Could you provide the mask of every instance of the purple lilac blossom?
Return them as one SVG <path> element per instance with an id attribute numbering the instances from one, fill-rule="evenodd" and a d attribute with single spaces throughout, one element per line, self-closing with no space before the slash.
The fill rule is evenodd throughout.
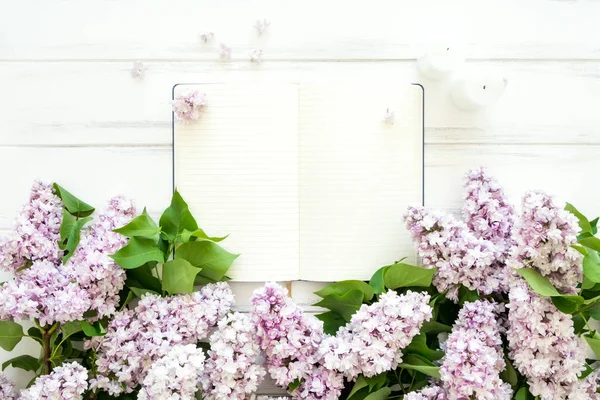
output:
<path id="1" fill-rule="evenodd" d="M 465 303 L 460 311 L 451 333 L 442 347 L 446 354 L 442 360 L 440 373 L 447 399 L 452 400 L 458 400 L 474 398 L 485 400 L 510 400 L 512 396 L 512 390 L 509 384 L 504 382 L 500 378 L 500 374 L 505 368 L 501 337 L 495 314 L 499 306 L 486 300 L 480 300 L 470 303 Z"/>
<path id="2" fill-rule="evenodd" d="M 21 392 L 19 400 L 83 400 L 83 393 L 88 389 L 87 377 L 88 379 L 88 372 L 84 367 L 74 361 L 73 363 L 67 364 L 57 367 L 48 375 L 39 376 L 31 387 Z"/>
<path id="3" fill-rule="evenodd" d="M 441 292 L 449 291 L 446 296 L 454 301 L 458 300 L 458 290 L 461 284 L 471 290 L 476 290 L 479 294 L 486 295 L 504 290 L 505 272 L 503 266 L 495 264 L 495 247 L 490 241 L 475 237 L 464 223 L 447 214 L 431 211 L 423 207 L 409 207 L 404 217 L 406 226 L 411 234 L 419 255 L 425 268 L 438 268 L 433 280 L 434 286 Z"/>
<path id="4" fill-rule="evenodd" d="M 523 198 L 521 216 L 517 222 L 513 235 L 517 244 L 511 249 L 511 257 L 508 261 L 508 265 L 513 269 L 532 268 L 548 278 L 555 287 L 564 294 L 575 294 L 577 284 L 582 281 L 582 255 L 571 247 L 577 243 L 577 236 L 580 230 L 577 218 L 572 214 L 556 205 L 552 197 L 542 192 L 530 191 Z"/>
<path id="5" fill-rule="evenodd" d="M 380 296 L 378 301 L 371 305 L 363 305 L 351 318 L 350 322 L 339 330 L 336 336 L 324 338 L 321 345 L 321 351 L 325 367 L 339 371 L 349 380 L 354 381 L 360 374 L 369 377 L 394 369 L 402 362 L 402 350 L 411 343 L 414 336 L 418 335 L 424 321 L 428 321 L 432 316 L 432 309 L 429 305 L 430 296 L 426 293 L 407 291 L 407 293 L 399 296 L 395 291 L 390 290 Z"/>
<path id="6" fill-rule="evenodd" d="M 265 369 L 255 362 L 260 355 L 260 350 L 257 343 L 254 329 L 248 316 L 236 312 L 231 314 L 219 321 L 218 328 L 209 338 L 210 348 L 205 366 L 205 371 L 202 380 L 202 388 L 203 398 L 209 400 L 243 400 L 256 391 L 266 373 Z"/>
<path id="7" fill-rule="evenodd" d="M 323 329 L 323 323 L 313 316 L 308 316 L 287 296 L 287 290 L 274 283 L 267 283 L 264 287 L 255 291 L 251 301 L 254 307 L 252 316 L 258 339 L 259 345 L 266 359 L 268 372 L 278 385 L 286 387 L 297 379 L 301 380 L 300 386 L 291 393 L 294 398 L 315 400 L 319 399 L 328 400 L 334 400 L 338 398 L 343 387 L 343 377 L 339 372 L 325 368 L 321 363 L 321 358 L 319 354 L 319 347 L 325 335 Z"/>
<path id="8" fill-rule="evenodd" d="M 153 363 L 143 381 L 142 387 L 137 397 L 138 400 L 162 400 L 166 399 L 195 400 L 195 394 L 198 390 L 200 383 L 200 378 L 204 369 L 204 363 L 205 357 L 202 348 L 197 348 L 195 344 L 190 344 L 186 345 L 175 345 L 161 358 L 160 358 Z"/>
<path id="9" fill-rule="evenodd" d="M 509 310 L 508 317 L 509 325 L 507 333 L 507 337 L 509 344 L 509 355 L 518 371 L 527 378 L 531 393 L 535 396 L 540 396 L 542 400 L 565 399 L 573 385 L 578 382 L 578 377 L 584 369 L 586 350 L 586 346 L 582 339 L 575 335 L 571 316 L 563 313 L 556 309 L 549 298 L 543 297 L 531 291 L 526 282 L 519 278 L 515 278 L 509 293 L 510 302 L 507 306 Z"/>
<path id="10" fill-rule="evenodd" d="M 5 400 L 17 400 L 17 393 L 15 389 L 14 383 L 7 378 L 1 371 L 0 374 L 0 399 Z"/>
<path id="11" fill-rule="evenodd" d="M 598 389 L 600 385 L 600 371 L 596 370 L 589 375 L 585 378 L 578 381 L 574 384 L 568 396 L 568 400 L 600 400 L 600 393 L 598 393 Z"/>
<path id="12" fill-rule="evenodd" d="M 198 91 L 194 90 L 182 95 L 177 95 L 173 101 L 171 101 L 172 107 L 176 120 L 181 122 L 188 123 L 199 119 L 203 110 L 206 105 L 206 95 Z"/>
<path id="13" fill-rule="evenodd" d="M 204 286 L 200 292 L 169 297 L 163 297 L 148 294 L 143 296 L 135 310 L 128 310 L 116 313 L 108 326 L 106 335 L 86 343 L 86 348 L 97 348 L 97 364 L 98 376 L 90 381 L 92 389 L 104 389 L 114 396 L 124 392 L 129 393 L 142 382 L 153 362 L 165 356 L 174 345 L 195 344 L 199 341 L 207 338 L 210 332 L 224 316 L 230 312 L 234 302 L 233 294 L 226 283 L 221 282 Z"/>
<path id="14" fill-rule="evenodd" d="M 424 388 L 417 392 L 411 392 L 404 396 L 404 400 L 449 400 L 443 388 L 439 386 L 432 385 Z"/>
<path id="15" fill-rule="evenodd" d="M 25 265 L 28 261 L 45 260 L 55 263 L 59 262 L 62 256 L 62 252 L 58 246 L 60 235 L 59 231 L 62 219 L 63 206 L 59 197 L 55 194 L 51 185 L 36 180 L 32 187 L 29 202 L 24 205 L 16 220 L 14 231 L 2 240 L 0 247 L 0 270 L 13 271 Z"/>

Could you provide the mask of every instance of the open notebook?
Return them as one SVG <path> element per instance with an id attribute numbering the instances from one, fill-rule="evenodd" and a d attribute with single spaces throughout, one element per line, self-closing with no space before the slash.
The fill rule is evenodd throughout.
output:
<path id="1" fill-rule="evenodd" d="M 200 226 L 211 236 L 231 235 L 223 244 L 227 250 L 241 254 L 229 271 L 231 278 L 241 281 L 291 280 L 333 281 L 343 279 L 368 279 L 376 269 L 404 257 L 414 262 L 415 254 L 408 234 L 401 218 L 407 206 L 422 203 L 423 145 L 423 92 L 421 86 L 399 83 L 379 82 L 351 83 L 206 84 L 176 85 L 174 95 L 195 89 L 207 94 L 207 105 L 199 121 L 189 124 L 174 123 L 174 183 L 187 201 Z M 387 108 L 395 112 L 395 124 L 384 124 L 383 118 Z"/>

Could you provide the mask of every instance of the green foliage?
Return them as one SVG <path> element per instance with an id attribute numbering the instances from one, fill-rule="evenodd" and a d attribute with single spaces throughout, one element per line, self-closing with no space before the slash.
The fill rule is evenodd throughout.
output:
<path id="1" fill-rule="evenodd" d="M 119 266 L 125 269 L 132 269 L 137 268 L 149 262 L 156 262 L 161 263 L 165 261 L 165 256 L 161 250 L 157 247 L 155 242 L 151 239 L 140 237 L 132 237 L 127 245 L 119 250 L 111 256 Z"/>
<path id="2" fill-rule="evenodd" d="M 175 241 L 176 237 L 181 234 L 185 230 L 192 231 L 192 232 L 197 230 L 198 226 L 194 218 L 189 210 L 188 204 L 184 200 L 177 190 L 175 191 L 172 197 L 171 205 L 163 212 L 159 222 L 163 232 L 170 241 Z"/>
<path id="3" fill-rule="evenodd" d="M 56 183 L 54 183 L 53 186 L 57 195 L 62 201 L 64 206 L 69 213 L 78 218 L 86 217 L 90 215 L 94 212 L 95 208 L 79 199 L 73 195 L 65 189 Z"/>
<path id="4" fill-rule="evenodd" d="M 188 261 L 192 265 L 200 269 L 200 275 L 214 282 L 221 281 L 232 264 L 239 255 L 230 253 L 221 247 L 216 243 L 207 240 L 184 243 L 177 247 L 174 258 Z"/>
<path id="5" fill-rule="evenodd" d="M 136 217 L 123 227 L 113 230 L 127 237 L 135 237 L 152 238 L 158 235 L 161 231 L 161 229 L 147 213 L 146 209 L 144 208 L 143 213 Z"/>
<path id="6" fill-rule="evenodd" d="M 407 287 L 427 287 L 431 286 L 432 279 L 436 270 L 435 268 L 429 269 L 424 268 L 402 263 L 390 265 L 384 273 L 384 285 L 389 289 L 395 289 Z"/>
<path id="7" fill-rule="evenodd" d="M 440 367 L 437 366 L 432 362 L 428 360 L 424 357 L 413 354 L 408 354 L 403 357 L 403 362 L 399 367 L 409 370 L 413 370 L 427 375 L 436 378 L 440 379 L 441 377 L 439 371 Z"/>
<path id="8" fill-rule="evenodd" d="M 85 225 L 93 219 L 92 217 L 84 217 L 79 219 L 75 216 L 71 214 L 65 209 L 63 209 L 63 216 L 60 229 L 61 240 L 59 246 L 64 252 L 62 259 L 63 265 L 67 262 L 73 254 L 80 241 L 80 232 Z"/>
<path id="9" fill-rule="evenodd" d="M 81 321 L 80 323 L 82 329 L 86 336 L 91 337 L 99 336 L 103 336 L 107 333 L 105 329 L 99 321 L 97 321 L 92 324 L 86 321 Z"/>
<path id="10" fill-rule="evenodd" d="M 327 285 L 320 290 L 314 293 L 318 296 L 324 298 L 329 295 L 333 294 L 341 296 L 347 293 L 352 290 L 358 290 L 362 292 L 363 296 L 362 301 L 364 302 L 368 302 L 372 299 L 375 294 L 373 288 L 366 283 L 362 281 L 356 280 L 346 280 L 344 281 L 336 282 Z"/>
<path id="11" fill-rule="evenodd" d="M 324 332 L 331 335 L 335 335 L 339 329 L 341 327 L 345 325 L 346 321 L 338 312 L 329 311 L 316 315 L 319 320 L 323 321 Z"/>
<path id="12" fill-rule="evenodd" d="M 346 322 L 350 321 L 351 316 L 359 309 L 362 304 L 363 296 L 363 292 L 359 290 L 351 290 L 343 295 L 331 294 L 325 296 L 322 300 L 314 305 L 326 308 L 342 316 Z"/>
<path id="13" fill-rule="evenodd" d="M 22 326 L 17 323 L 10 321 L 0 321 L 0 347 L 7 351 L 12 351 L 16 345 L 20 342 L 24 334 Z"/>
<path id="14" fill-rule="evenodd" d="M 17 368 L 22 369 L 26 371 L 31 371 L 36 372 L 40 367 L 40 360 L 31 356 L 27 355 L 22 355 L 13 358 L 6 361 L 2 364 L 2 370 L 5 370 L 8 366 L 12 366 L 13 368 Z"/>
<path id="15" fill-rule="evenodd" d="M 191 293 L 194 289 L 194 281 L 197 275 L 202 269 L 194 266 L 184 259 L 175 259 L 165 263 L 163 267 L 163 273 L 162 280 L 163 288 L 168 294 Z"/>

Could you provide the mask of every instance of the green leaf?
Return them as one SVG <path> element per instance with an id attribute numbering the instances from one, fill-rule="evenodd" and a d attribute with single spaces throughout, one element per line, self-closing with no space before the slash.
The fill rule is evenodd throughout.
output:
<path id="1" fill-rule="evenodd" d="M 468 289 L 468 288 L 463 285 L 461 285 L 458 292 L 459 304 L 463 305 L 466 302 L 474 302 L 480 299 L 480 297 L 477 291 Z"/>
<path id="2" fill-rule="evenodd" d="M 323 298 L 331 294 L 335 294 L 341 296 L 352 290 L 360 290 L 363 294 L 363 302 L 367 302 L 371 300 L 374 296 L 374 292 L 371 286 L 366 283 L 362 281 L 356 280 L 347 280 L 333 283 L 327 285 L 320 290 L 314 293 Z"/>
<path id="3" fill-rule="evenodd" d="M 583 380 L 584 379 L 592 373 L 595 369 L 590 366 L 590 365 L 586 363 L 584 367 L 585 367 L 585 369 L 578 377 L 579 380 Z"/>
<path id="4" fill-rule="evenodd" d="M 435 268 L 428 269 L 407 264 L 401 263 L 389 266 L 384 275 L 384 283 L 387 288 L 392 289 L 396 289 L 402 287 L 418 286 L 421 287 L 429 287 L 431 284 L 433 276 L 436 271 Z"/>
<path id="5" fill-rule="evenodd" d="M 153 271 L 156 264 L 156 262 L 150 262 L 140 267 L 135 269 L 131 269 L 126 271 L 127 277 L 126 285 L 129 287 L 136 287 L 151 290 L 159 293 L 162 292 L 162 286 L 160 281 L 157 277 L 153 275 Z"/>
<path id="6" fill-rule="evenodd" d="M 348 396 L 347 400 L 351 400 L 354 395 L 359 391 L 364 388 L 368 386 L 368 385 L 363 375 L 359 375 L 349 395 Z"/>
<path id="7" fill-rule="evenodd" d="M 146 210 L 145 208 L 141 215 L 139 215 L 133 219 L 127 224 L 124 226 L 114 230 L 114 232 L 120 233 L 122 235 L 128 237 L 141 237 L 150 238 L 154 239 L 161 231 L 161 227 L 158 227 L 152 218 L 147 214 Z"/>
<path id="8" fill-rule="evenodd" d="M 181 259 L 177 259 L 166 262 L 163 266 L 163 275 L 162 277 L 163 289 L 172 295 L 178 293 L 191 293 L 194 289 L 194 281 L 196 276 L 200 271 L 201 269 L 190 264 L 187 260 Z"/>
<path id="9" fill-rule="evenodd" d="M 583 259 L 583 269 L 585 277 L 591 281 L 595 283 L 600 283 L 600 257 L 597 251 L 589 250 Z"/>
<path id="10" fill-rule="evenodd" d="M 99 336 L 103 336 L 107 333 L 106 332 L 105 328 L 101 325 L 99 321 L 96 321 L 93 325 L 86 321 L 81 321 L 81 326 L 84 333 L 89 337 Z"/>
<path id="11" fill-rule="evenodd" d="M 375 294 L 379 295 L 385 291 L 384 277 L 385 273 L 389 267 L 385 266 L 377 270 L 373 275 L 370 280 L 369 284 L 373 289 Z"/>
<path id="12" fill-rule="evenodd" d="M 531 398 L 530 394 L 527 387 L 521 387 L 517 392 L 515 396 L 515 400 L 527 400 Z"/>
<path id="13" fill-rule="evenodd" d="M 427 338 L 425 334 L 421 333 L 413 338 L 412 342 L 403 350 L 403 353 L 408 353 L 417 354 L 426 358 L 431 361 L 436 361 L 440 359 L 444 356 L 444 352 L 439 350 L 433 350 L 428 347 L 427 342 Z"/>
<path id="14" fill-rule="evenodd" d="M 452 328 L 451 326 L 435 321 L 429 321 L 423 323 L 421 331 L 424 333 L 434 333 L 451 332 Z"/>
<path id="15" fill-rule="evenodd" d="M 584 246 L 592 249 L 598 251 L 600 251 L 600 239 L 597 238 L 588 233 L 587 233 L 583 235 L 583 237 L 578 240 L 579 243 Z"/>
<path id="16" fill-rule="evenodd" d="M 596 360 L 600 360 L 600 339 L 587 336 L 584 336 L 585 339 L 590 347 L 593 351 L 596 356 Z"/>
<path id="17" fill-rule="evenodd" d="M 369 389 L 370 391 L 379 389 L 385 385 L 387 381 L 387 372 L 384 372 L 377 375 L 369 377 L 365 377 L 365 381 L 368 383 Z"/>
<path id="18" fill-rule="evenodd" d="M 182 259 L 187 261 L 195 267 L 202 268 L 200 275 L 216 282 L 221 281 L 234 261 L 240 255 L 230 253 L 215 243 L 210 241 L 195 241 L 182 244 L 176 250 L 175 255 L 175 259 Z"/>
<path id="19" fill-rule="evenodd" d="M 505 356 L 504 358 L 505 362 L 505 368 L 502 372 L 501 374 L 501 378 L 506 382 L 510 384 L 514 389 L 518 383 L 518 375 L 509 358 Z"/>
<path id="20" fill-rule="evenodd" d="M 301 384 L 303 382 L 299 379 L 296 379 L 296 380 L 289 384 L 288 386 L 288 390 L 290 393 L 297 389 Z"/>
<path id="21" fill-rule="evenodd" d="M 592 228 L 592 235 L 596 235 L 597 233 L 597 225 L 600 218 L 600 217 L 598 217 L 591 221 L 590 220 L 590 224 Z"/>
<path id="22" fill-rule="evenodd" d="M 596 320 L 600 320 L 600 303 L 596 303 L 587 310 L 588 314 L 589 312 L 590 317 Z"/>
<path id="23" fill-rule="evenodd" d="M 198 226 L 194 218 L 189 210 L 188 204 L 183 199 L 177 190 L 173 194 L 170 206 L 165 210 L 160 218 L 159 222 L 163 232 L 166 234 L 170 241 L 174 241 L 177 236 L 185 230 L 192 231 L 192 232 L 197 230 Z"/>
<path id="24" fill-rule="evenodd" d="M 563 296 L 559 297 L 552 297 L 551 299 L 555 307 L 560 311 L 566 314 L 571 314 L 577 311 L 579 305 L 584 303 L 584 299 L 579 296 Z"/>
<path id="25" fill-rule="evenodd" d="M 323 321 L 324 332 L 331 335 L 335 335 L 339 329 L 341 327 L 345 325 L 346 321 L 341 315 L 337 313 L 332 311 L 328 311 L 317 315 L 316 316 L 319 320 Z"/>
<path id="26" fill-rule="evenodd" d="M 36 358 L 29 355 L 22 355 L 11 359 L 7 361 L 2 364 L 2 370 L 4 371 L 8 366 L 12 366 L 13 368 L 17 368 L 22 369 L 26 371 L 31 371 L 36 372 L 40 367 L 40 361 Z"/>
<path id="27" fill-rule="evenodd" d="M 580 228 L 581 228 L 582 232 L 587 232 L 592 233 L 592 227 L 589 220 L 581 213 L 571 204 L 570 203 L 566 203 L 565 210 L 571 213 L 576 217 L 578 218 Z"/>
<path id="28" fill-rule="evenodd" d="M 440 372 L 439 374 L 440 367 L 435 366 L 434 364 L 427 360 L 423 358 L 416 355 L 411 354 L 407 354 L 403 359 L 403 363 L 399 367 L 403 368 L 417 371 L 436 378 L 441 379 Z"/>
<path id="29" fill-rule="evenodd" d="M 28 334 L 30 338 L 36 341 L 41 344 L 43 344 L 42 334 L 40 330 L 36 327 L 32 327 L 28 329 L 27 334 Z"/>
<path id="30" fill-rule="evenodd" d="M 383 388 L 379 390 L 366 396 L 364 400 L 383 400 L 388 399 L 388 398 L 391 393 L 391 388 L 387 387 Z"/>
<path id="31" fill-rule="evenodd" d="M 332 294 L 325 297 L 314 305 L 326 308 L 339 314 L 347 321 L 350 321 L 352 315 L 359 309 L 362 304 L 363 294 L 360 290 L 352 290 L 341 296 Z"/>
<path id="32" fill-rule="evenodd" d="M 587 256 L 587 251 L 586 247 L 585 247 L 578 245 L 572 245 L 571 247 L 577 251 L 581 254 L 585 256 L 586 254 Z"/>
<path id="33" fill-rule="evenodd" d="M 533 291 L 543 296 L 551 297 L 554 296 L 562 296 L 551 283 L 548 279 L 543 276 L 538 272 L 532 269 L 528 268 L 522 268 L 516 270 L 520 275 L 524 277 Z"/>
<path id="34" fill-rule="evenodd" d="M 190 231 L 186 229 L 183 230 L 181 234 L 181 242 L 189 242 L 192 238 L 196 239 L 207 240 L 215 242 L 219 242 L 225 240 L 229 235 L 222 237 L 209 237 L 200 227 L 194 231 Z"/>
<path id="35" fill-rule="evenodd" d="M 127 245 L 119 250 L 111 256 L 119 266 L 125 269 L 132 269 L 137 268 L 149 262 L 156 262 L 160 263 L 164 262 L 164 256 L 161 250 L 157 246 L 155 242 L 151 239 L 146 238 L 132 237 Z"/>
<path id="36" fill-rule="evenodd" d="M 0 321 L 0 347 L 7 351 L 12 351 L 15 347 L 21 340 L 24 335 L 22 326 L 17 323 L 10 321 Z"/>
<path id="37" fill-rule="evenodd" d="M 74 253 L 80 241 L 80 233 L 85 224 L 86 224 L 94 218 L 90 217 L 86 217 L 78 219 L 63 209 L 63 217 L 60 229 L 61 241 L 59 247 L 66 251 L 62 258 L 62 263 L 65 265 Z"/>
<path id="38" fill-rule="evenodd" d="M 593 288 L 595 285 L 595 283 L 589 279 L 589 278 L 584 275 L 582 283 L 581 288 L 585 290 Z"/>
<path id="39" fill-rule="evenodd" d="M 62 201 L 64 205 L 68 212 L 75 216 L 79 218 L 83 217 L 87 217 L 93 213 L 95 208 L 77 198 L 65 189 L 56 183 L 54 183 L 53 186 L 57 195 Z"/>
<path id="40" fill-rule="evenodd" d="M 82 331 L 81 321 L 71 321 L 66 323 L 61 326 L 61 330 L 63 334 L 62 340 L 63 338 L 63 340 L 73 335 L 74 334 Z"/>
<path id="41" fill-rule="evenodd" d="M 152 294 L 159 295 L 160 297 L 160 293 L 157 292 L 152 290 L 148 289 L 133 287 L 129 287 L 129 288 L 134 295 L 141 298 L 144 294 Z"/>

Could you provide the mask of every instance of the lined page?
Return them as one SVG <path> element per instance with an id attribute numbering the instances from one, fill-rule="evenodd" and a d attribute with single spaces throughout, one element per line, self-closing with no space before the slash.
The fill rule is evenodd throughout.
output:
<path id="1" fill-rule="evenodd" d="M 409 262 L 415 262 L 415 253 L 408 233 L 404 226 L 402 217 L 407 205 L 421 204 L 422 182 L 422 92 L 420 87 L 404 83 L 351 83 L 341 84 L 304 84 L 300 86 L 299 101 L 300 153 L 299 163 L 300 197 L 300 279 L 316 281 L 332 281 L 344 279 L 368 279 L 379 268 L 403 257 Z M 391 126 L 382 121 L 387 108 L 395 111 L 395 123 Z"/>
<path id="2" fill-rule="evenodd" d="M 200 120 L 189 125 L 175 124 L 175 184 L 187 201 L 200 226 L 211 236 L 231 235 L 222 244 L 228 251 L 241 254 L 227 274 L 234 279 L 242 281 L 290 280 L 299 279 L 298 131 L 298 86 L 294 84 L 251 85 L 231 84 L 207 84 L 203 85 L 181 85 L 176 88 L 176 93 L 196 89 L 206 93 L 208 103 Z"/>

